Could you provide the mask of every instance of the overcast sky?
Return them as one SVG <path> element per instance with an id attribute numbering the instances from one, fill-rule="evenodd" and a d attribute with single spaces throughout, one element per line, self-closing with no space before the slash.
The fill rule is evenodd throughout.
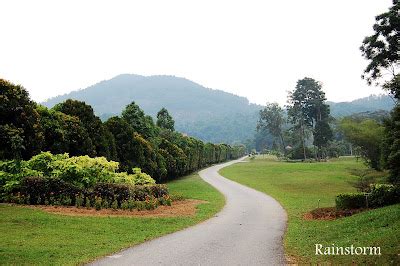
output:
<path id="1" fill-rule="evenodd" d="M 252 102 L 261 104 L 276 101 L 282 104 L 286 102 L 287 91 L 293 89 L 297 80 L 306 76 L 321 81 L 329 101 L 343 101 L 383 92 L 379 89 L 368 87 L 360 77 L 367 62 L 361 56 L 359 47 L 364 37 L 371 34 L 375 16 L 386 11 L 391 4 L 391 0 L 335 0 L 237 1 L 230 0 L 196 1 L 150 1 L 35 1 L 1 0 L 0 5 L 0 27 L 1 31 L 0 50 L 0 77 L 22 85 L 28 89 L 33 99 L 37 101 L 82 88 L 123 73 L 131 73 L 145 75 L 167 74 L 187 78 L 210 88 L 219 89 L 247 97 Z"/>

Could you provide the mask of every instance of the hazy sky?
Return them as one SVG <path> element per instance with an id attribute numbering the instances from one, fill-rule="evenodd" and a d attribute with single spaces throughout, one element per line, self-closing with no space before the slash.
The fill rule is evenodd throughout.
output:
<path id="1" fill-rule="evenodd" d="M 359 47 L 364 37 L 371 34 L 375 16 L 386 11 L 392 0 L 336 0 L 236 1 L 187 1 L 150 1 L 35 1 L 1 0 L 0 28 L 1 32 L 0 49 L 0 77 L 22 85 L 28 89 L 33 99 L 38 101 L 97 83 L 123 73 L 131 73 L 145 75 L 165 74 L 184 77 L 211 88 L 219 89 L 248 97 L 251 102 L 262 103 L 276 101 L 282 104 L 286 102 L 287 91 L 293 89 L 297 80 L 306 76 L 314 78 L 322 82 L 329 100 L 337 101 L 350 100 L 374 93 L 381 93 L 381 89 L 368 87 L 360 77 L 367 62 L 361 56 Z"/>

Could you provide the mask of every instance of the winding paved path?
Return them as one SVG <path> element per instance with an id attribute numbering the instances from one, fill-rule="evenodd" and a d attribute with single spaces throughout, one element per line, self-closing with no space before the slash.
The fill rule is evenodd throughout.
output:
<path id="1" fill-rule="evenodd" d="M 260 192 L 224 178 L 218 174 L 218 170 L 241 160 L 237 160 L 210 167 L 199 172 L 201 177 L 224 194 L 226 198 L 226 205 L 223 210 L 214 217 L 204 222 L 184 230 L 155 239 L 125 250 L 112 256 L 108 256 L 93 263 L 93 265 L 248 265 L 281 265 L 285 263 L 282 239 L 285 229 L 287 216 L 285 212 L 279 203 L 272 198 Z"/>

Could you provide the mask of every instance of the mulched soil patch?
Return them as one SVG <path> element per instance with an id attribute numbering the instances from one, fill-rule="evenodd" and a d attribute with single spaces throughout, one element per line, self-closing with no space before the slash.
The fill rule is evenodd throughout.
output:
<path id="1" fill-rule="evenodd" d="M 168 217 L 187 216 L 191 216 L 195 215 L 196 211 L 196 206 L 203 203 L 207 203 L 207 201 L 198 200 L 190 199 L 186 199 L 188 200 L 174 201 L 171 206 L 159 206 L 153 210 L 143 210 L 139 211 L 135 209 L 131 211 L 118 209 L 116 210 L 110 209 L 106 209 L 96 210 L 93 208 L 88 209 L 83 207 L 79 208 L 72 206 L 64 206 L 26 205 L 20 205 L 20 206 L 38 209 L 51 213 L 70 216 L 84 216 L 107 217 L 111 216 L 114 217 L 143 217 L 147 218 L 154 217 Z"/>
<path id="2" fill-rule="evenodd" d="M 340 218 L 350 216 L 367 210 L 369 209 L 355 209 L 343 210 L 339 210 L 334 207 L 330 207 L 326 208 L 321 208 L 315 209 L 310 212 L 304 214 L 303 218 L 306 220 L 334 220 Z"/>

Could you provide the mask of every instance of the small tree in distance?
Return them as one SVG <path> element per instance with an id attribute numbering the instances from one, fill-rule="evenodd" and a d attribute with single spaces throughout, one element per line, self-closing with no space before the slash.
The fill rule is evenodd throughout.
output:
<path id="1" fill-rule="evenodd" d="M 260 110 L 260 117 L 259 121 L 257 125 L 257 130 L 259 131 L 263 129 L 267 130 L 271 135 L 280 140 L 282 150 L 286 157 L 285 141 L 283 135 L 283 127 L 285 123 L 284 110 L 276 103 L 268 103 L 266 107 L 262 110 Z"/>
<path id="2" fill-rule="evenodd" d="M 172 117 L 169 113 L 167 109 L 163 107 L 157 114 L 157 121 L 156 123 L 158 127 L 172 131 L 174 131 L 174 126 L 175 122 Z"/>

